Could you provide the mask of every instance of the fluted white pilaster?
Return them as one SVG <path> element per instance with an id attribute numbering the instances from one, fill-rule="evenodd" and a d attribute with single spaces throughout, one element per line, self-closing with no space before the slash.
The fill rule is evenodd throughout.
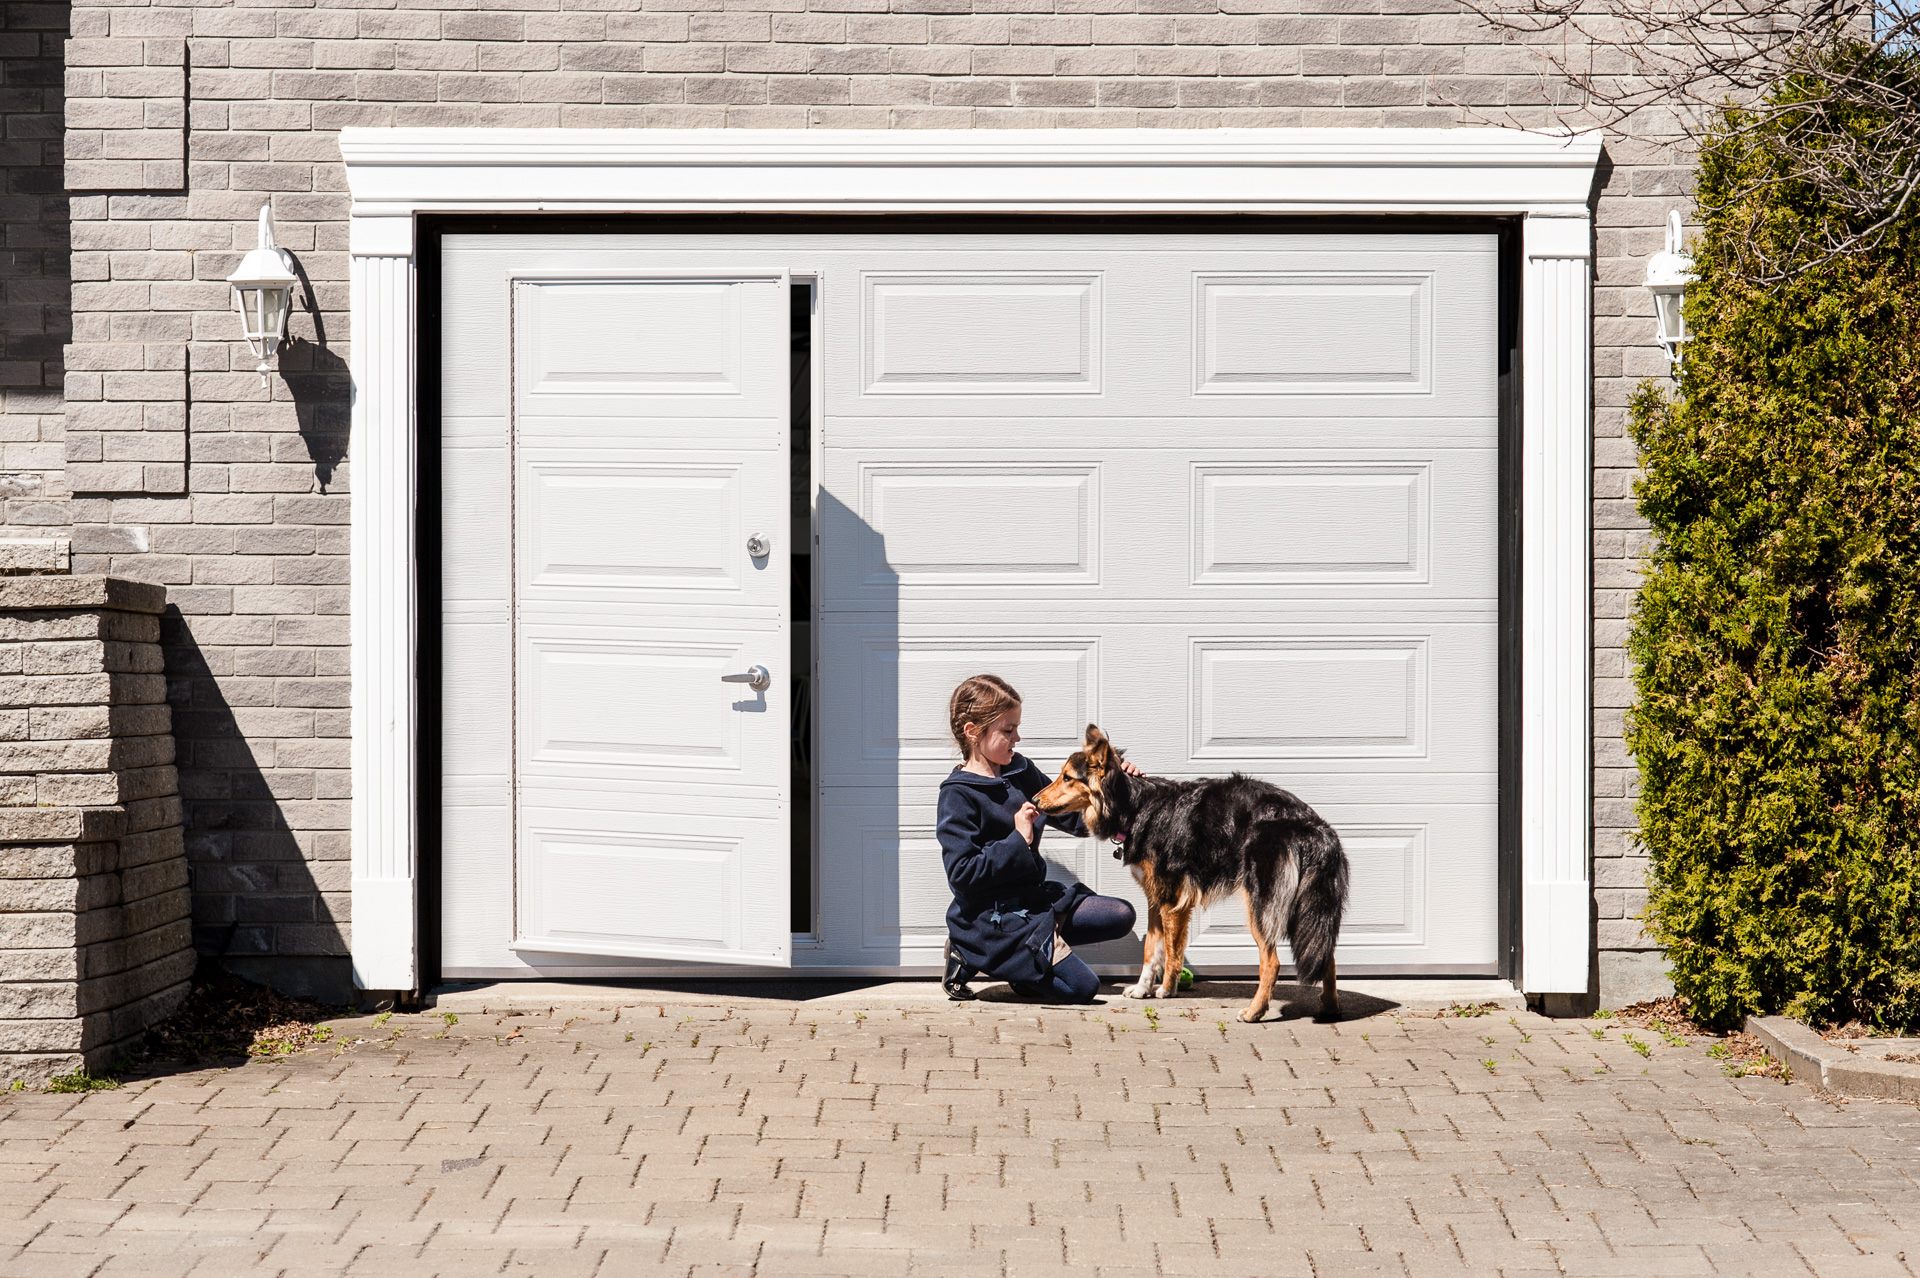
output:
<path id="1" fill-rule="evenodd" d="M 1527 217 L 1524 228 L 1521 614 L 1520 837 L 1522 904 L 1522 987 L 1530 993 L 1582 993 L 1588 989 L 1591 964 L 1590 780 L 1591 456 L 1591 224 L 1587 218 Z"/>
<path id="2" fill-rule="evenodd" d="M 413 418 L 413 314 L 411 245 L 402 253 L 362 253 L 358 243 L 351 261 L 351 495 L 350 568 L 352 835 L 352 963 L 357 987 L 374 990 L 411 990 L 418 985 L 415 862 L 414 509 L 416 482 Z"/>

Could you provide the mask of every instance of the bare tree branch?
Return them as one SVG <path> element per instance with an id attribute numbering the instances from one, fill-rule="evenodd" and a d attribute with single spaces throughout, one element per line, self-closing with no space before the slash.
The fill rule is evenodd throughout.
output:
<path id="1" fill-rule="evenodd" d="M 1766 135 L 1779 150 L 1773 173 L 1753 179 L 1754 185 L 1800 184 L 1832 211 L 1803 241 L 1765 254 L 1757 247 L 1752 274 L 1763 283 L 1844 256 L 1869 251 L 1920 201 L 1920 0 L 1462 0 L 1465 7 L 1492 27 L 1536 48 L 1552 75 L 1576 91 L 1584 113 L 1603 126 L 1702 142 L 1708 135 Z M 1910 64 L 1902 74 L 1887 75 L 1889 56 Z"/>

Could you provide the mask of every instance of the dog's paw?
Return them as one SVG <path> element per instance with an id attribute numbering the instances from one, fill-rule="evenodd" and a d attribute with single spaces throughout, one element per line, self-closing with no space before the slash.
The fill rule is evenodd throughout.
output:
<path id="1" fill-rule="evenodd" d="M 1264 1008 L 1257 1010 L 1250 1008 L 1245 1008 L 1238 1015 L 1238 1019 L 1245 1023 L 1256 1023 L 1261 1019 L 1265 1012 Z"/>
<path id="2" fill-rule="evenodd" d="M 1132 999 L 1152 999 L 1160 997 L 1160 993 L 1157 987 L 1152 985 L 1143 983 L 1127 987 L 1124 991 L 1125 996 Z"/>

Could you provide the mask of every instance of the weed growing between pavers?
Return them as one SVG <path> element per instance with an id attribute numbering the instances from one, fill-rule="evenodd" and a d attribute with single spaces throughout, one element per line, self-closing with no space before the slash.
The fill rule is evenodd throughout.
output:
<path id="1" fill-rule="evenodd" d="M 50 1093 L 82 1093 L 119 1089 L 122 1085 L 117 1079 L 107 1076 L 96 1076 L 83 1069 L 48 1078 L 43 1090 Z"/>
<path id="2" fill-rule="evenodd" d="M 1596 1019 L 1613 1020 L 1655 1032 L 1670 1047 L 1687 1047 L 1695 1039 L 1710 1039 L 1707 1054 L 1721 1064 L 1724 1073 L 1733 1078 L 1754 1077 L 1791 1081 L 1791 1070 L 1765 1051 L 1754 1037 L 1743 1032 L 1723 1033 L 1703 1026 L 1695 1019 L 1692 1007 L 1683 996 L 1670 996 L 1594 1013 Z M 1602 1037 L 1601 1031 L 1595 1030 L 1594 1037 Z M 1632 1035 L 1623 1035 L 1630 1043 Z"/>
<path id="3" fill-rule="evenodd" d="M 1765 1051 L 1754 1036 L 1743 1033 L 1733 1033 L 1708 1048 L 1708 1055 L 1722 1062 L 1722 1070 L 1731 1078 L 1754 1077 L 1777 1079 L 1785 1084 L 1791 1082 L 1793 1077 L 1791 1069 Z"/>

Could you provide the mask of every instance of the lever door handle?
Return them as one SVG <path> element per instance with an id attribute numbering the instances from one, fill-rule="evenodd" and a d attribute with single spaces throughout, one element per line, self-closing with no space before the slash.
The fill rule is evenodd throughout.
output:
<path id="1" fill-rule="evenodd" d="M 771 685 L 771 675 L 765 667 L 757 664 L 752 666 L 745 672 L 721 676 L 721 681 L 732 683 L 744 683 L 756 691 L 766 691 Z"/>

